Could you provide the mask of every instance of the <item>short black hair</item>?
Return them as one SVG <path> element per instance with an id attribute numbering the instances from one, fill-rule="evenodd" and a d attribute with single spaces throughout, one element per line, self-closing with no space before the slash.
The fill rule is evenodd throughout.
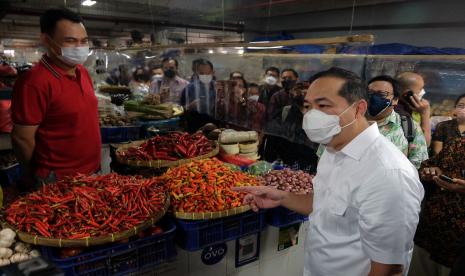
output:
<path id="1" fill-rule="evenodd" d="M 297 72 L 298 71 L 293 70 L 295 69 L 289 68 L 285 68 L 287 69 L 283 69 L 281 72 L 282 75 L 284 72 L 292 72 L 296 78 L 299 78 L 299 76 Z"/>
<path id="2" fill-rule="evenodd" d="M 393 89 L 393 93 L 395 98 L 396 98 L 400 97 L 401 89 L 401 87 L 398 81 L 394 78 L 390 76 L 386 75 L 381 75 L 373 78 L 368 82 L 368 86 L 369 85 L 374 82 L 379 81 L 389 82 L 392 85 Z"/>
<path id="3" fill-rule="evenodd" d="M 249 90 L 251 88 L 257 88 L 258 90 L 259 86 L 257 83 L 249 83 L 248 86 Z"/>
<path id="4" fill-rule="evenodd" d="M 277 67 L 271 66 L 272 67 L 268 67 L 265 71 L 265 75 L 268 71 L 271 71 L 276 72 L 278 76 L 280 75 L 280 71 Z"/>
<path id="5" fill-rule="evenodd" d="M 48 9 L 41 15 L 40 20 L 40 25 L 41 33 L 45 33 L 52 36 L 55 30 L 57 22 L 61 20 L 68 20 L 75 23 L 83 23 L 82 17 L 76 13 L 68 9 L 64 8 L 58 9 Z"/>
<path id="6" fill-rule="evenodd" d="M 463 100 L 461 99 L 465 98 L 465 94 L 460 94 L 462 95 L 459 95 L 455 102 L 455 105 L 453 106 L 457 106 L 460 100 Z"/>
<path id="7" fill-rule="evenodd" d="M 195 66 L 195 72 L 197 72 L 197 70 L 198 66 L 202 65 L 206 65 L 210 66 L 211 70 L 213 71 L 214 69 L 213 64 L 208 60 L 201 58 L 202 59 L 198 59 L 193 62 L 193 66 Z"/>
<path id="8" fill-rule="evenodd" d="M 173 61 L 175 62 L 176 70 L 178 67 L 178 62 L 175 58 L 171 57 L 167 57 L 163 59 L 161 64 L 163 65 L 165 62 Z"/>
<path id="9" fill-rule="evenodd" d="M 333 67 L 328 70 L 320 72 L 314 75 L 310 80 L 314 81 L 320 78 L 327 77 L 332 77 L 339 78 L 345 80 L 345 83 L 337 94 L 344 98 L 351 104 L 359 100 L 363 100 L 368 101 L 368 97 L 366 85 L 358 75 L 351 71 L 347 70 L 337 67 Z"/>
<path id="10" fill-rule="evenodd" d="M 157 64 L 157 65 L 152 66 L 150 70 L 151 71 L 159 69 L 162 69 L 162 66 Z"/>

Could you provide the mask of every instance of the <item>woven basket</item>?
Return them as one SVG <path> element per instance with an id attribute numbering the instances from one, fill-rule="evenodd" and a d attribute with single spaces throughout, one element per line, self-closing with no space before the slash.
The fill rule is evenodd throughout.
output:
<path id="1" fill-rule="evenodd" d="M 189 163 L 194 160 L 197 160 L 209 158 L 215 156 L 219 153 L 219 146 L 215 141 L 215 146 L 213 150 L 209 153 L 192 158 L 188 159 L 182 159 L 174 161 L 162 160 L 140 161 L 128 160 L 121 157 L 119 153 L 126 150 L 131 147 L 139 146 L 146 141 L 136 141 L 131 143 L 122 145 L 116 150 L 117 161 L 122 164 L 123 164 L 135 167 L 158 168 L 170 167 L 174 167 Z"/>
<path id="2" fill-rule="evenodd" d="M 135 228 L 121 232 L 102 237 L 93 237 L 78 239 L 61 239 L 47 238 L 42 236 L 34 235 L 19 231 L 14 227 L 5 222 L 2 223 L 3 228 L 11 228 L 17 233 L 18 239 L 26 243 L 37 245 L 47 246 L 52 247 L 86 247 L 106 244 L 129 238 L 155 225 L 165 214 L 170 204 L 169 196 L 167 194 L 167 199 L 164 206 L 163 210 L 158 213 L 151 219 L 134 227 Z"/>
<path id="3" fill-rule="evenodd" d="M 131 94 L 129 87 L 125 86 L 120 86 L 106 85 L 98 86 L 99 92 L 103 93 L 114 94 Z"/>
<path id="4" fill-rule="evenodd" d="M 242 206 L 235 208 L 227 210 L 216 212 L 191 213 L 179 212 L 174 212 L 174 216 L 179 219 L 190 220 L 201 220 L 216 219 L 235 215 L 240 214 L 246 212 L 250 210 L 250 208 L 247 204 L 247 206 Z"/>

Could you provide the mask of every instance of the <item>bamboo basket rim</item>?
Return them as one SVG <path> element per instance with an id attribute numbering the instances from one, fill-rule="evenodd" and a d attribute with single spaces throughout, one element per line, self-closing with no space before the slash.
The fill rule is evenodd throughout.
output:
<path id="1" fill-rule="evenodd" d="M 15 227 L 4 221 L 1 223 L 3 228 L 9 228 L 16 232 L 18 239 L 21 241 L 29 244 L 62 248 L 67 247 L 87 247 L 106 244 L 126 239 L 131 237 L 155 225 L 166 213 L 170 205 L 169 193 L 165 193 L 166 197 L 165 203 L 162 210 L 150 219 L 140 224 L 135 226 L 131 229 L 116 233 L 113 233 L 107 236 L 101 237 L 92 237 L 77 239 L 48 238 L 38 235 L 33 235 L 20 231 Z"/>
<path id="2" fill-rule="evenodd" d="M 249 205 L 244 205 L 235 208 L 222 211 L 214 212 L 189 213 L 187 212 L 173 212 L 174 216 L 179 219 L 190 220 L 205 220 L 222 218 L 240 214 L 248 211 L 251 209 Z"/>
<path id="3" fill-rule="evenodd" d="M 197 160 L 205 159 L 216 156 L 219 152 L 219 146 L 217 142 L 213 141 L 214 145 L 214 149 L 210 152 L 206 154 L 187 159 L 181 159 L 174 161 L 162 160 L 140 161 L 128 160 L 121 157 L 119 153 L 129 148 L 135 146 L 139 146 L 147 140 L 141 140 L 135 141 L 130 143 L 121 145 L 117 148 L 116 153 L 116 157 L 118 162 L 122 164 L 128 165 L 134 167 L 157 168 L 166 168 L 175 167 L 192 162 L 192 161 Z"/>

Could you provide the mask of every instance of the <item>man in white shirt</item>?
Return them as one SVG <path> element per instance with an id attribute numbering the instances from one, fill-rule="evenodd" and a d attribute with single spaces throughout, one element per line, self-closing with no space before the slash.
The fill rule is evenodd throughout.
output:
<path id="1" fill-rule="evenodd" d="M 305 100 L 310 109 L 304 116 L 303 128 L 311 141 L 327 145 L 319 163 L 316 176 L 313 180 L 314 193 L 310 195 L 297 195 L 267 187 L 250 187 L 236 188 L 237 191 L 247 192 L 244 202 L 251 205 L 252 209 L 256 211 L 260 208 L 272 208 L 280 205 L 303 214 L 310 214 L 310 224 L 306 244 L 304 276 L 357 276 L 406 275 L 413 250 L 413 239 L 419 219 L 420 206 L 424 191 L 415 168 L 403 154 L 379 132 L 376 122 L 370 125 L 365 117 L 367 109 L 367 91 L 360 78 L 353 73 L 339 68 L 332 68 L 316 75 L 308 91 Z"/>

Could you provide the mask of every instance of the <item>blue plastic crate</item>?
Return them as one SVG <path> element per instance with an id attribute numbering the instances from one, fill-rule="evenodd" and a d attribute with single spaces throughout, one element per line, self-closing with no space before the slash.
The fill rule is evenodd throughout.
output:
<path id="1" fill-rule="evenodd" d="M 135 141 L 140 139 L 141 135 L 141 127 L 139 126 L 126 126 L 128 127 L 124 127 L 124 136 L 123 134 L 124 141 Z"/>
<path id="2" fill-rule="evenodd" d="M 148 131 L 148 128 L 152 127 L 158 129 L 160 133 L 164 133 L 173 131 L 177 131 L 181 130 L 180 122 L 181 122 L 180 118 L 178 117 L 177 117 L 165 120 L 147 121 L 142 121 L 140 122 L 141 126 L 141 138 L 149 138 L 153 136 L 155 134 Z"/>
<path id="3" fill-rule="evenodd" d="M 66 276 L 85 275 L 95 276 L 116 275 L 122 275 L 152 268 L 162 263 L 174 260 L 177 255 L 176 249 L 174 241 L 176 226 L 172 220 L 166 219 L 157 224 L 163 229 L 164 233 L 159 235 L 155 235 L 139 239 L 122 244 L 100 246 L 94 247 L 79 255 L 67 258 L 58 258 L 56 248 L 48 247 L 42 247 L 42 254 L 63 271 Z"/>
<path id="4" fill-rule="evenodd" d="M 284 227 L 293 224 L 306 221 L 308 220 L 308 216 L 302 215 L 300 214 L 283 207 L 275 207 L 277 208 L 268 209 L 266 217 L 267 217 L 267 223 L 272 226 L 279 227 Z"/>
<path id="5" fill-rule="evenodd" d="M 0 177 L 3 186 L 8 186 L 13 184 L 17 182 L 21 177 L 21 167 L 19 163 L 3 168 L 0 169 Z"/>
<path id="6" fill-rule="evenodd" d="M 101 132 L 102 143 L 104 144 L 113 143 L 119 143 L 123 142 L 139 140 L 140 138 L 141 131 L 141 127 L 139 126 L 124 126 L 120 127 L 102 127 L 100 128 Z"/>
<path id="7" fill-rule="evenodd" d="M 265 211 L 261 210 L 258 214 L 251 211 L 234 216 L 211 220 L 177 220 L 177 231 L 176 240 L 178 245 L 183 249 L 190 251 L 195 251 L 217 243 L 233 240 L 246 235 L 256 233 L 261 231 L 266 227 L 265 216 Z"/>

